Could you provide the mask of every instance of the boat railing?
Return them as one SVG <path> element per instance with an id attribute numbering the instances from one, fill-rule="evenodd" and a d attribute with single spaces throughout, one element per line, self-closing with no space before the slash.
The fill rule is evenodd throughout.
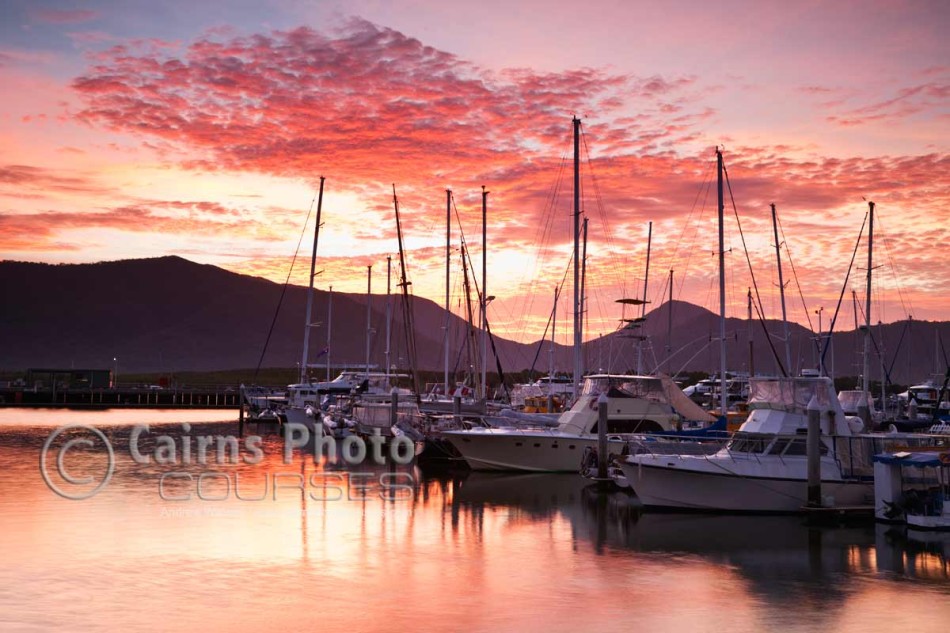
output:
<path id="1" fill-rule="evenodd" d="M 628 439 L 626 449 L 628 455 L 647 454 L 661 456 L 676 457 L 714 454 L 725 446 L 729 438 L 722 438 L 702 439 L 659 436 L 640 435 Z"/>
<path id="2" fill-rule="evenodd" d="M 834 436 L 830 438 L 835 459 L 838 463 L 842 476 L 846 478 L 873 479 L 873 455 L 903 451 L 938 450 L 946 450 L 950 445 L 950 435 L 916 434 L 879 434 L 881 435 Z"/>

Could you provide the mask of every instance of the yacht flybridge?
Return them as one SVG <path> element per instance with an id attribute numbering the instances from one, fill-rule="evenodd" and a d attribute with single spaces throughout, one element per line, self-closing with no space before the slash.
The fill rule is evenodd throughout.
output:
<path id="1" fill-rule="evenodd" d="M 580 396 L 571 408 L 562 414 L 556 429 L 486 428 L 444 432 L 443 437 L 452 443 L 473 470 L 510 470 L 544 472 L 577 472 L 586 447 L 597 447 L 598 397 L 604 393 L 608 399 L 607 431 L 611 445 L 619 454 L 630 435 L 664 431 L 673 431 L 691 427 L 701 428 L 715 422 L 715 418 L 690 401 L 668 376 L 646 376 L 599 374 L 586 377 Z"/>

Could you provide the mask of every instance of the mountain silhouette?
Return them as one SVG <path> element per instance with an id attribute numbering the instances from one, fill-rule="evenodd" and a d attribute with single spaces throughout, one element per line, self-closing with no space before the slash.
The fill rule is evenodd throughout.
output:
<path id="1" fill-rule="evenodd" d="M 36 367 L 111 367 L 116 357 L 121 372 L 202 371 L 257 367 L 294 367 L 300 362 L 307 288 L 288 285 L 265 352 L 261 355 L 284 287 L 278 283 L 171 256 L 158 258 L 61 265 L 8 261 L 0 262 L 0 285 L 5 299 L 0 318 L 0 368 L 9 370 Z M 633 371 L 637 368 L 637 341 L 624 335 L 643 330 L 643 369 L 716 371 L 719 366 L 719 317 L 705 308 L 674 300 L 651 310 L 642 326 L 590 340 L 584 345 L 587 370 Z M 950 322 L 905 321 L 871 327 L 883 347 L 893 382 L 916 382 L 944 369 L 940 340 L 950 342 Z M 334 292 L 333 296 L 331 361 L 336 365 L 365 363 L 366 295 Z M 419 368 L 431 370 L 442 369 L 444 310 L 437 304 L 420 296 L 412 298 Z M 825 365 L 842 377 L 861 373 L 862 331 L 836 331 Z M 730 370 L 749 371 L 749 323 L 745 319 L 727 319 L 727 365 Z M 505 371 L 528 369 L 538 352 L 538 343 L 526 344 L 495 337 L 495 345 Z M 325 363 L 319 354 L 326 346 L 328 293 L 317 289 L 313 309 L 310 363 Z M 815 335 L 794 322 L 790 324 L 792 364 L 797 369 L 816 366 Z M 386 296 L 373 295 L 370 364 L 384 363 Z M 751 323 L 755 370 L 759 373 L 780 373 L 761 323 Z M 392 295 L 392 363 L 402 369 L 408 365 L 400 296 Z M 449 320 L 451 369 L 466 369 L 466 322 L 452 314 Z M 772 320 L 765 323 L 783 365 L 785 361 L 781 322 Z M 558 344 L 555 359 L 560 370 L 572 368 L 572 349 Z M 536 368 L 542 372 L 548 368 L 548 343 L 544 343 Z M 670 308 L 672 312 L 672 359 L 667 363 Z M 881 362 L 874 356 L 871 375 L 879 378 Z"/>

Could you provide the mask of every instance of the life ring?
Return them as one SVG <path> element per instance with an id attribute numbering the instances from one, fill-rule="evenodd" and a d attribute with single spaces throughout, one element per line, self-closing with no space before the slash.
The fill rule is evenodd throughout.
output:
<path id="1" fill-rule="evenodd" d="M 939 454 L 939 459 L 942 463 L 946 465 L 950 465 L 950 452 L 946 452 L 948 453 L 943 453 Z"/>

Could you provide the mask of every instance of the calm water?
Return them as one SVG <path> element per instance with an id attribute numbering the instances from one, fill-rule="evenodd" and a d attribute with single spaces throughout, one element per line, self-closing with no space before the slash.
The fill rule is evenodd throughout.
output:
<path id="1" fill-rule="evenodd" d="M 234 421 L 214 422 L 229 412 L 92 412 L 2 411 L 0 420 L 0 631 L 298 631 L 302 630 L 589 631 L 945 631 L 950 622 L 950 535 L 927 542 L 909 540 L 902 531 L 881 527 L 808 529 L 793 517 L 717 517 L 639 513 L 634 499 L 622 493 L 596 494 L 575 475 L 527 475 L 439 474 L 408 467 L 348 467 L 364 474 L 365 491 L 346 486 L 346 468 L 297 451 L 291 464 L 282 463 L 282 438 L 265 438 L 261 463 L 220 466 L 135 464 L 128 453 L 129 423 L 151 423 L 141 451 L 151 453 L 161 432 L 181 439 L 182 425 L 159 423 L 192 421 L 191 436 L 237 433 Z M 116 473 L 99 495 L 80 501 L 63 499 L 50 491 L 38 472 L 41 446 L 56 426 L 67 423 L 95 424 L 115 445 Z M 63 463 L 71 476 L 102 473 L 106 453 L 100 446 L 71 450 Z M 380 474 L 400 483 L 414 482 L 408 490 L 379 487 Z"/>

